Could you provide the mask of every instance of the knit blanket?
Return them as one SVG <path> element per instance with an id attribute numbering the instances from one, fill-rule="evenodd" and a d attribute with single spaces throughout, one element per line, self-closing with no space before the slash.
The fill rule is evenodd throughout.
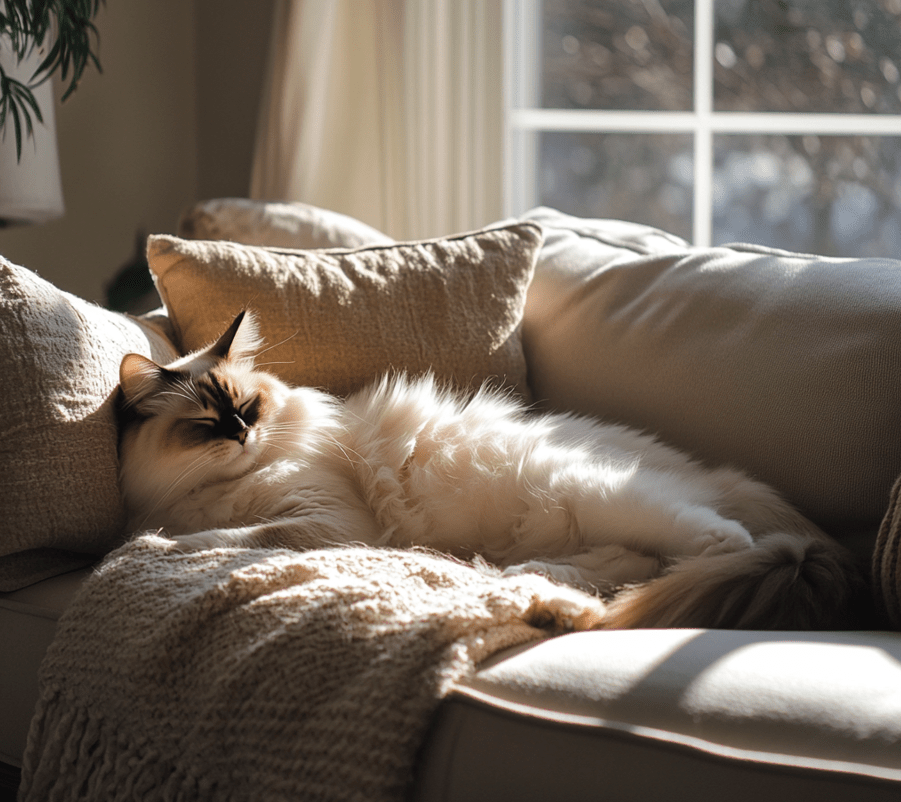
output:
<path id="1" fill-rule="evenodd" d="M 533 576 L 505 577 L 426 552 L 352 548 L 307 552 L 222 549 L 183 555 L 165 538 L 145 534 L 111 554 L 86 582 L 63 617 L 40 672 L 41 691 L 25 754 L 20 801 L 62 800 L 401 800 L 411 780 L 416 753 L 436 705 L 477 663 L 500 649 L 547 636 L 547 624 L 585 628 L 599 624 L 600 602 Z"/>

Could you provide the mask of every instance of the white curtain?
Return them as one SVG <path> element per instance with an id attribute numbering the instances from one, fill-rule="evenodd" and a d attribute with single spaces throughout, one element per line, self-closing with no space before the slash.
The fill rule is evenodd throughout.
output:
<path id="1" fill-rule="evenodd" d="M 400 240 L 438 236 L 479 227 L 502 217 L 503 107 L 502 0 L 277 0 L 269 74 L 259 123 L 250 196 L 260 199 L 298 200 L 351 215 Z"/>

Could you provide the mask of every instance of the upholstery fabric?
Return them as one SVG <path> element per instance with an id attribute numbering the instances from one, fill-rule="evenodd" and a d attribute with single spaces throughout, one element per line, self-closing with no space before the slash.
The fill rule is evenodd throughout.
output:
<path id="1" fill-rule="evenodd" d="M 874 597 L 878 613 L 884 624 L 901 632 L 901 478 L 899 478 L 892 489 L 890 502 L 878 533 L 873 553 L 872 568 L 872 577 Z"/>
<path id="2" fill-rule="evenodd" d="M 541 239 L 541 229 L 534 223 L 517 223 L 443 239 L 367 247 L 355 250 L 299 251 L 256 248 L 228 242 L 189 241 L 169 236 L 150 237 L 147 256 L 183 351 L 192 351 L 216 339 L 243 307 L 254 309 L 268 347 L 264 357 L 269 369 L 291 384 L 322 387 L 343 396 L 393 367 L 417 374 L 431 369 L 438 378 L 468 387 L 490 379 L 529 394 L 520 334 L 522 310 Z"/>
<path id="3" fill-rule="evenodd" d="M 50 577 L 12 592 L 0 592 L 0 631 L 4 640 L 0 655 L 0 760 L 4 764 L 21 767 L 29 725 L 39 693 L 38 675 L 41 662 L 55 634 L 58 618 L 71 602 L 81 583 L 93 570 L 92 565 Z"/>
<path id="4" fill-rule="evenodd" d="M 593 799 L 761 802 L 796 802 L 801 799 L 822 802 L 895 802 L 901 792 L 901 712 L 897 690 L 901 679 L 901 643 L 896 632 L 814 633 L 740 632 L 724 630 L 638 630 L 580 633 L 508 651 L 492 659 L 475 675 L 462 681 L 441 706 L 423 748 L 415 798 L 419 802 L 467 802 L 472 799 L 561 800 Z"/>
<path id="5" fill-rule="evenodd" d="M 157 328 L 121 314 L 110 312 L 59 290 L 30 271 L 0 258 L 0 382 L 7 389 L 0 426 L 0 473 L 3 483 L 0 505 L 0 590 L 12 590 L 85 563 L 83 553 L 102 554 L 117 544 L 124 518 L 118 487 L 117 432 L 114 413 L 114 399 L 121 356 L 131 351 L 164 361 L 173 359 L 176 351 Z"/>
<path id="6" fill-rule="evenodd" d="M 298 202 L 269 202 L 238 198 L 223 198 L 201 202 L 184 212 L 179 221 L 176 234 L 181 238 L 199 240 L 229 240 L 243 244 L 284 248 L 311 249 L 340 247 L 353 248 L 369 245 L 391 243 L 392 239 L 360 221 L 346 215 Z"/>
<path id="7" fill-rule="evenodd" d="M 878 258 L 854 259 L 826 258 L 741 245 L 700 249 L 649 227 L 609 220 L 580 220 L 549 209 L 535 209 L 523 218 L 540 222 L 546 234 L 524 315 L 523 338 L 534 395 L 555 407 L 611 419 L 650 430 L 712 464 L 730 463 L 777 487 L 815 521 L 835 535 L 878 529 L 895 478 L 901 471 L 898 401 L 901 396 L 901 349 L 896 331 L 901 310 L 901 262 Z"/>
<path id="8" fill-rule="evenodd" d="M 550 717 L 574 716 L 608 721 L 607 726 L 648 730 L 647 734 L 726 755 L 737 751 L 758 760 L 789 766 L 851 771 L 863 775 L 901 780 L 901 694 L 901 644 L 893 633 L 830 632 L 780 633 L 701 630 L 613 630 L 604 632 L 576 633 L 553 643 L 540 643 L 488 666 L 462 684 L 462 692 L 472 691 L 514 704 L 526 704 Z"/>

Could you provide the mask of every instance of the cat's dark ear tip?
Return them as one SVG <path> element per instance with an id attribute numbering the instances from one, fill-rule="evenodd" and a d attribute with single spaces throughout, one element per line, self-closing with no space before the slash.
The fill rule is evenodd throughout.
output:
<path id="1" fill-rule="evenodd" d="M 210 348 L 209 352 L 212 356 L 222 358 L 229 357 L 235 359 L 252 359 L 254 352 L 262 345 L 258 327 L 253 312 L 245 306 L 237 315 L 228 328 Z"/>

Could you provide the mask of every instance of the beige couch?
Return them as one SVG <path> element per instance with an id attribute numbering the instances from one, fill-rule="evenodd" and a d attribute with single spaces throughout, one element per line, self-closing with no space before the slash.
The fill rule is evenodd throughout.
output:
<path id="1" fill-rule="evenodd" d="M 38 691 L 38 670 L 61 618 L 98 557 L 121 541 L 112 404 L 118 360 L 130 349 L 158 357 L 202 343 L 238 303 L 263 307 L 268 342 L 285 344 L 272 356 L 290 380 L 347 391 L 389 363 L 418 369 L 423 348 L 404 353 L 411 329 L 433 338 L 427 352 L 438 372 L 465 384 L 496 374 L 543 406 L 602 416 L 652 430 L 710 462 L 737 464 L 772 483 L 849 547 L 867 572 L 901 462 L 898 416 L 901 382 L 897 324 L 901 310 L 901 263 L 882 259 L 835 260 L 741 246 L 699 249 L 648 227 L 613 221 L 581 220 L 538 208 L 519 221 L 431 244 L 399 245 L 357 221 L 310 207 L 228 200 L 203 204 L 184 217 L 177 237 L 152 240 L 149 259 L 167 310 L 136 321 L 99 310 L 0 260 L 0 333 L 7 351 L 0 358 L 4 384 L 16 388 L 1 431 L 0 570 L 0 762 L 20 767 Z M 460 682 L 438 706 L 416 762 L 413 798 L 428 800 L 526 799 L 759 799 L 896 800 L 901 792 L 901 658 L 892 507 L 880 538 L 875 608 L 856 632 L 606 631 L 570 634 L 501 651 Z M 333 263 L 311 284 L 309 256 L 247 248 L 247 243 L 285 248 L 363 247 L 336 275 Z M 401 327 L 366 326 L 384 315 L 394 315 Z M 303 311 L 304 335 L 290 334 L 298 313 Z"/>

